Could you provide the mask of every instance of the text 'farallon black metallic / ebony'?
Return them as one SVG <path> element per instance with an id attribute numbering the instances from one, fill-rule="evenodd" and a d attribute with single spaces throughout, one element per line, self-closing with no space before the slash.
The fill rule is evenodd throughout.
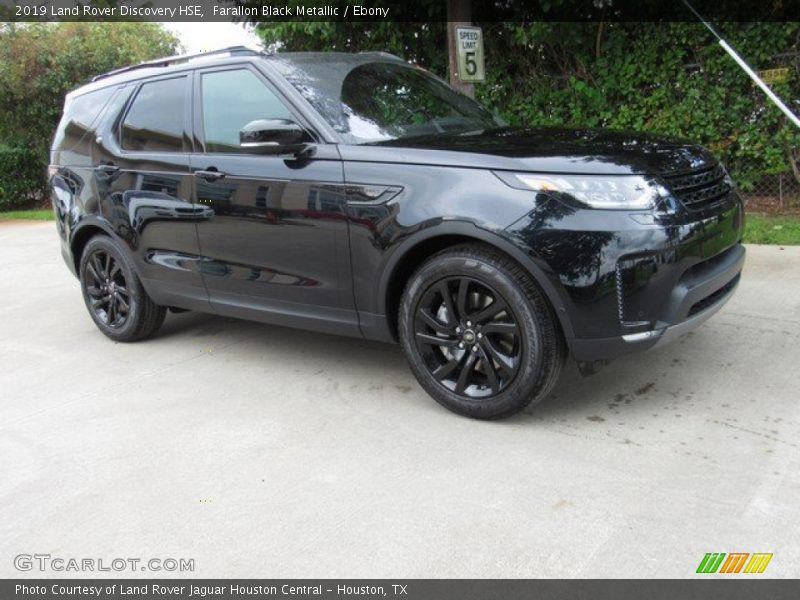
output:
<path id="1" fill-rule="evenodd" d="M 80 280 L 88 310 L 101 332 L 118 341 L 142 340 L 156 332 L 168 308 L 192 310 L 402 344 L 416 378 L 434 399 L 458 413 L 481 418 L 501 418 L 545 397 L 570 355 L 586 374 L 619 355 L 664 344 L 708 319 L 733 295 L 744 261 L 742 203 L 725 169 L 705 149 L 686 141 L 608 130 L 511 127 L 434 76 L 386 53 L 263 53 L 236 47 L 204 55 L 167 58 L 103 74 L 68 95 L 51 151 L 52 198 L 64 259 Z"/>

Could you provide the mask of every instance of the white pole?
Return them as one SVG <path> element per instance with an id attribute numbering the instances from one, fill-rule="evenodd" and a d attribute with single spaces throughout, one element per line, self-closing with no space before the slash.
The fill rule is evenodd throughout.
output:
<path id="1" fill-rule="evenodd" d="M 737 63 L 788 118 L 800 129 L 800 120 L 785 104 L 763 81 L 724 39 L 719 38 L 719 43 L 723 48 Z"/>
<path id="2" fill-rule="evenodd" d="M 800 129 L 800 120 L 783 102 L 757 75 L 743 59 L 738 54 L 716 31 L 694 8 L 687 0 L 683 0 L 683 2 L 705 27 L 718 39 L 721 46 L 775 104 L 792 122 L 796 126 Z"/>

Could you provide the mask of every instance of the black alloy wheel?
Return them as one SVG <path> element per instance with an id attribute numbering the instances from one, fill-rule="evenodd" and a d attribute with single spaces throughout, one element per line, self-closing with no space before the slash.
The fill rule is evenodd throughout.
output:
<path id="1" fill-rule="evenodd" d="M 522 338 L 516 317 L 505 299 L 489 285 L 469 277 L 460 276 L 443 279 L 428 289 L 417 306 L 414 322 L 416 346 L 430 374 L 448 390 L 468 398 L 485 398 L 497 394 L 508 387 L 519 370 L 522 352 Z"/>
<path id="2" fill-rule="evenodd" d="M 86 273 L 91 281 L 86 281 L 86 292 L 90 300 L 89 308 L 97 319 L 110 328 L 121 328 L 126 322 L 130 312 L 131 297 L 120 263 L 110 254 L 106 250 L 98 249 L 89 256 L 86 267 Z"/>
<path id="3" fill-rule="evenodd" d="M 137 341 L 151 336 L 159 329 L 165 318 L 166 308 L 158 305 L 149 297 L 135 271 L 133 263 L 117 240 L 105 235 L 97 235 L 88 242 L 81 255 L 79 273 L 84 300 L 90 315 L 99 330 L 112 339 L 123 342 Z"/>
<path id="4" fill-rule="evenodd" d="M 461 245 L 443 250 L 423 263 L 407 282 L 399 309 L 398 330 L 401 344 L 412 371 L 421 386 L 438 402 L 452 411 L 472 418 L 495 419 L 506 417 L 545 397 L 556 383 L 566 358 L 566 345 L 553 309 L 529 272 L 507 256 L 489 246 L 475 243 Z"/>

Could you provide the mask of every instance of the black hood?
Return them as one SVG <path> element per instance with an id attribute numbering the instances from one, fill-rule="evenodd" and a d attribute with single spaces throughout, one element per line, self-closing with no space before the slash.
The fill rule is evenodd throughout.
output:
<path id="1" fill-rule="evenodd" d="M 696 169 L 716 161 L 711 154 L 700 146 L 681 139 L 660 137 L 648 134 L 600 129 L 576 129 L 551 127 L 523 128 L 506 127 L 463 134 L 448 133 L 400 139 L 375 143 L 368 146 L 441 152 L 440 160 L 447 157 L 445 163 L 470 165 L 546 172 L 666 174 Z M 440 162 L 426 152 L 427 158 L 422 162 Z M 461 159 L 457 160 L 451 153 L 460 153 Z"/>

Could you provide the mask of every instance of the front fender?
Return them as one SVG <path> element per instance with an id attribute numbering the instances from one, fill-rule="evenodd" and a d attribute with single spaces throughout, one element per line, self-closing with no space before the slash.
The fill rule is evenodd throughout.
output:
<path id="1" fill-rule="evenodd" d="M 403 263 L 415 249 L 437 238 L 455 236 L 471 239 L 487 244 L 508 255 L 521 265 L 534 279 L 546 296 L 553 307 L 565 334 L 568 338 L 573 336 L 572 326 L 568 318 L 565 292 L 546 263 L 531 250 L 516 244 L 514 238 L 504 234 L 504 230 L 491 230 L 480 226 L 473 222 L 461 220 L 440 220 L 424 224 L 400 243 L 387 259 L 378 285 L 375 292 L 375 305 L 381 315 L 387 315 L 388 295 L 393 279 Z"/>

